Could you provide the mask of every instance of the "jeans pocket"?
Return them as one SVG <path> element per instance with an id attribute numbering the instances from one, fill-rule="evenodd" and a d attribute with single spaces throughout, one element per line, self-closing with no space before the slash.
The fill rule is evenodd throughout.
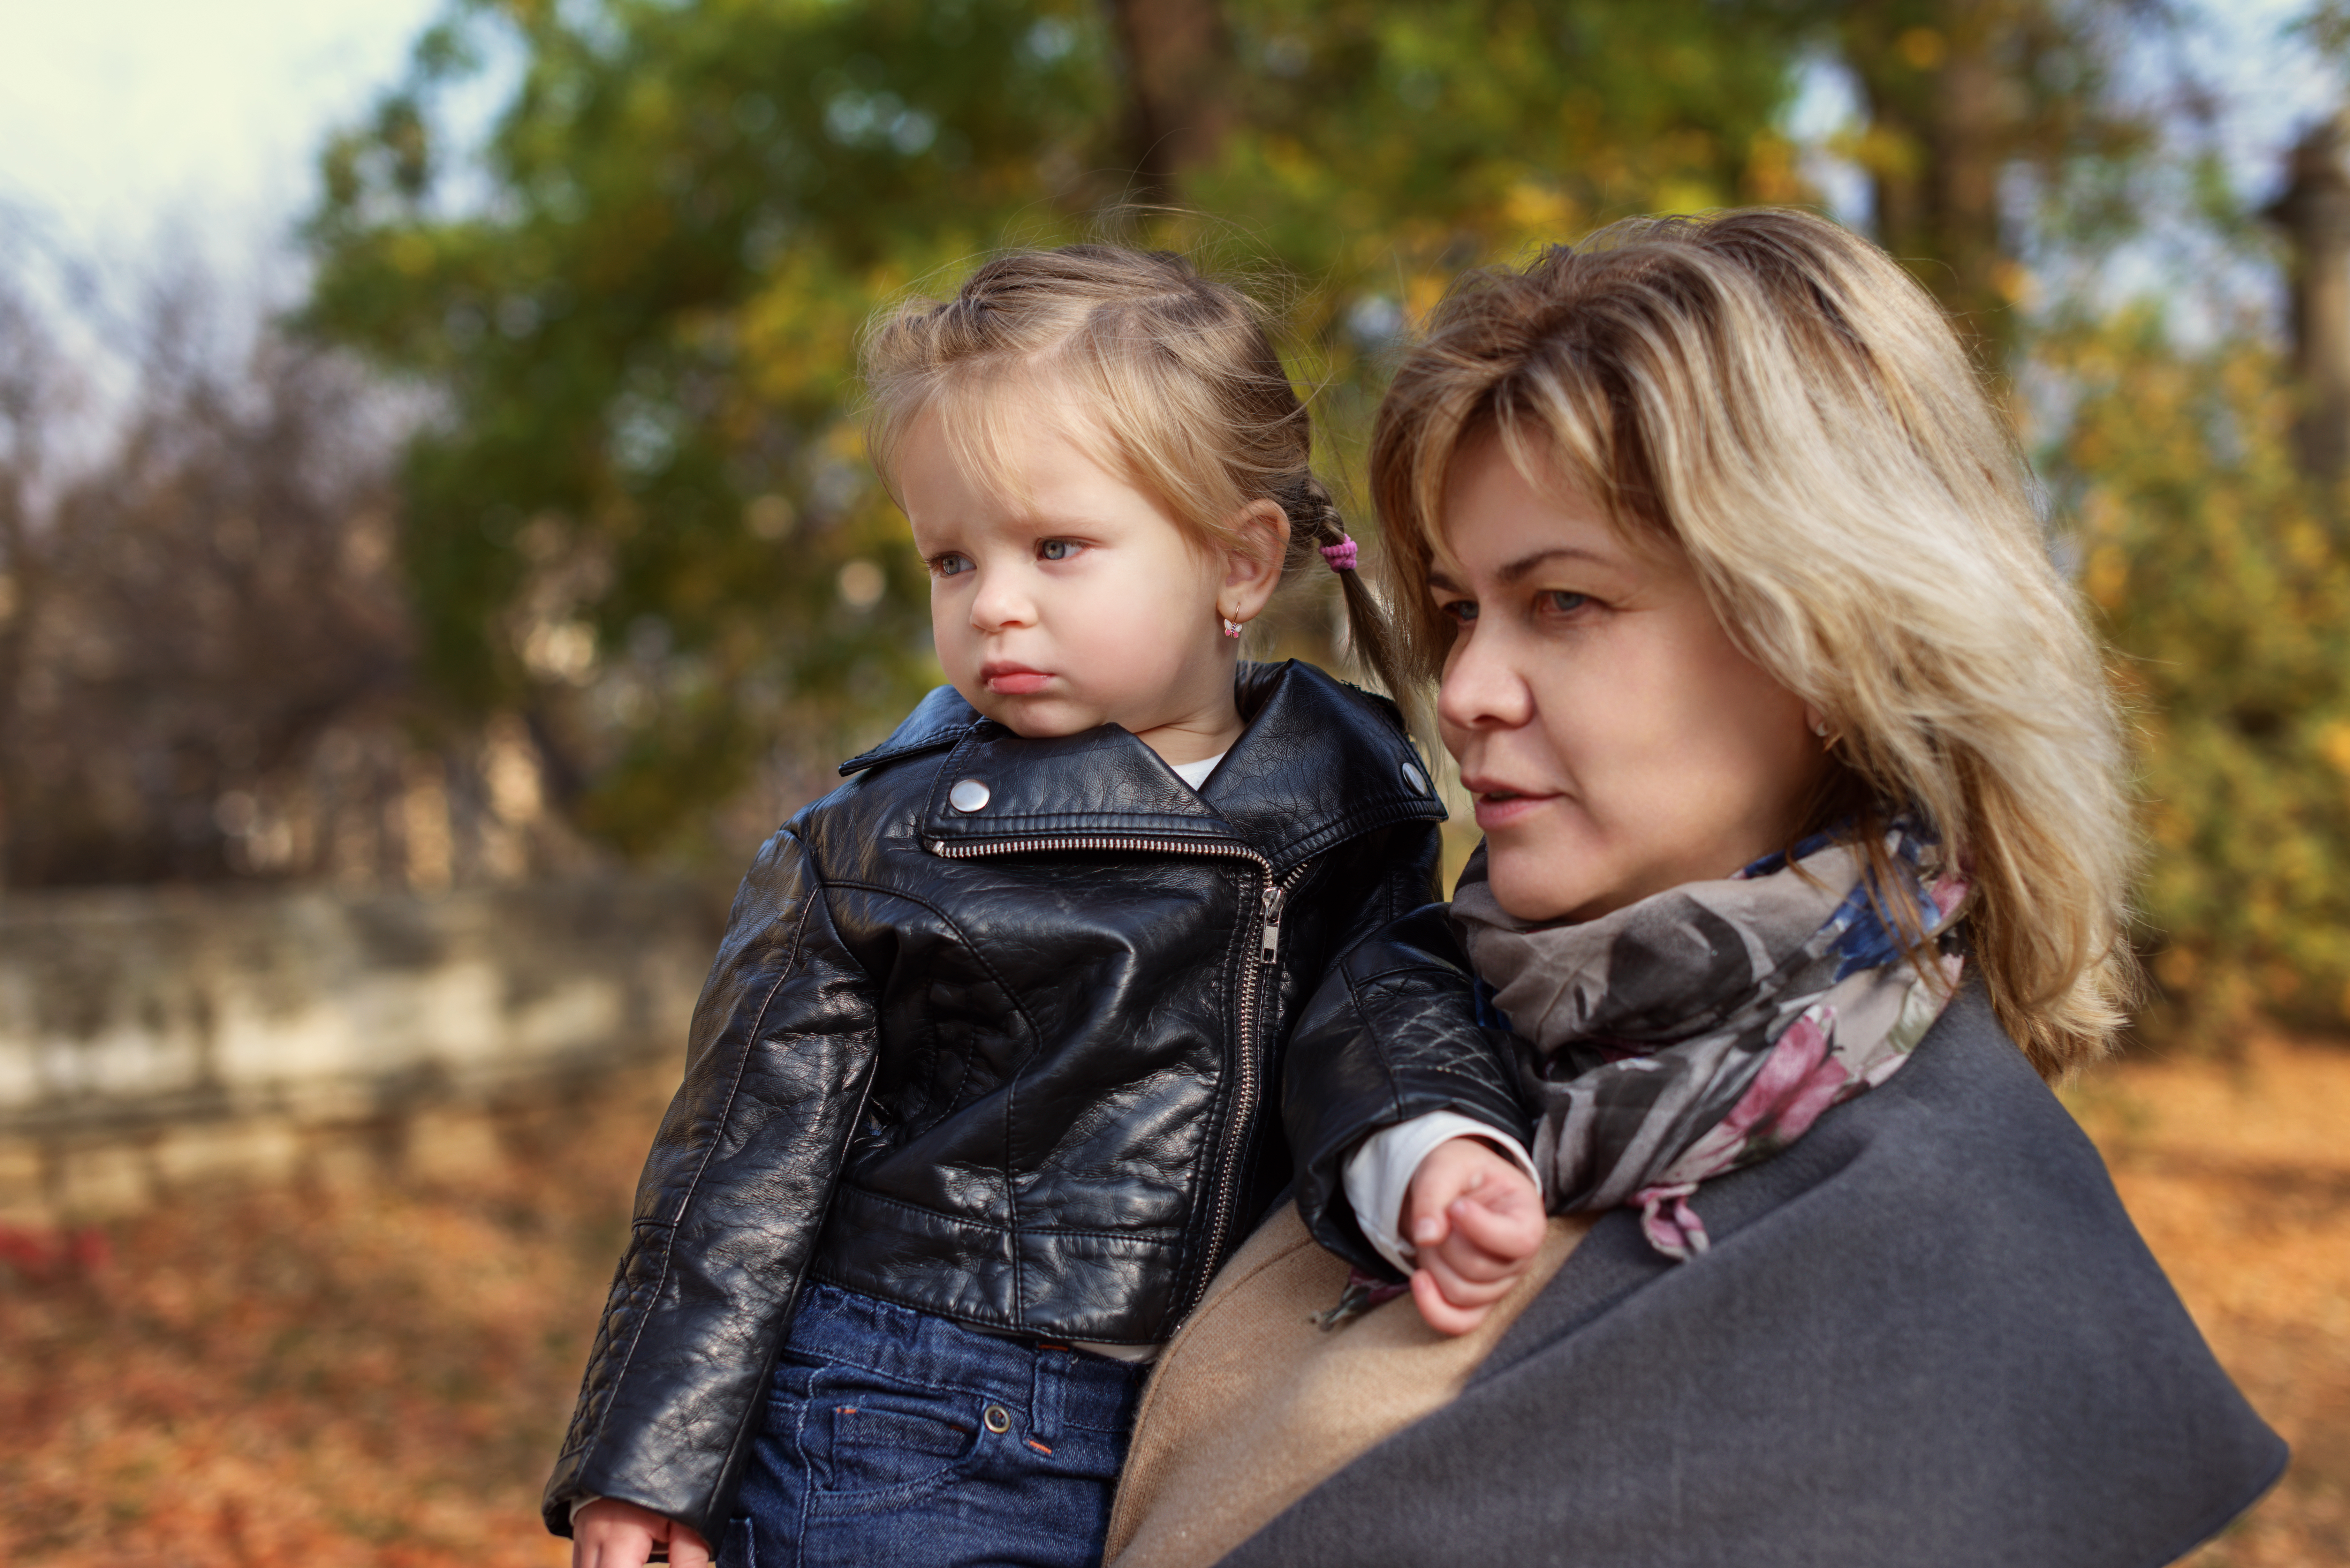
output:
<path id="1" fill-rule="evenodd" d="M 818 1490 L 843 1494 L 919 1487 L 948 1476 L 972 1455 L 980 1440 L 979 1409 L 974 1397 L 944 1392 L 925 1394 L 870 1387 L 845 1388 L 837 1385 L 827 1389 L 825 1481 Z"/>
<path id="2" fill-rule="evenodd" d="M 715 1555 L 716 1568 L 756 1568 L 755 1536 L 753 1521 L 747 1514 L 730 1518 Z"/>

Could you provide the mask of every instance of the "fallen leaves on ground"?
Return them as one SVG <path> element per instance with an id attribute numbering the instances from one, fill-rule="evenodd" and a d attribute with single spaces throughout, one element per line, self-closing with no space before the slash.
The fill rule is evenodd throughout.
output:
<path id="1" fill-rule="evenodd" d="M 2329 1568 L 2350 1562 L 2350 1049 L 2264 1037 L 2252 1039 L 2236 1062 L 2130 1060 L 2090 1074 L 2066 1098 L 2105 1153 L 2123 1199 L 2220 1358 L 2256 1407 L 2294 1448 L 2284 1480 L 2241 1522 L 2186 1561 L 2195 1568 Z"/>
<path id="2" fill-rule="evenodd" d="M 22 1231 L 0 1254 L 0 1560 L 18 1568 L 552 1568 L 569 1552 L 538 1523 L 536 1501 L 576 1391 L 588 1339 L 623 1238 L 630 1189 L 666 1091 L 637 1074 L 562 1104 L 498 1116 L 472 1169 L 420 1180 L 396 1147 L 377 1162 L 279 1189 L 187 1195 L 135 1218 L 41 1243 Z"/>
<path id="3" fill-rule="evenodd" d="M 371 1179 L 348 1159 L 284 1189 L 186 1194 L 139 1217 L 95 1229 L 0 1235 L 0 1561 L 25 1568 L 556 1568 L 568 1550 L 542 1531 L 536 1509 L 623 1232 L 629 1189 L 667 1091 L 659 1072 L 627 1075 L 561 1101 L 497 1116 L 470 1170 L 406 1159 L 389 1142 Z M 2296 1451 L 2285 1481 L 2242 1522 L 2189 1560 L 2193 1568 L 2311 1568 L 2350 1562 L 2350 1050 L 2262 1039 L 2235 1063 L 2130 1061 L 2095 1071 L 2067 1099 L 2105 1150 L 2125 1199 L 2223 1362 Z"/>

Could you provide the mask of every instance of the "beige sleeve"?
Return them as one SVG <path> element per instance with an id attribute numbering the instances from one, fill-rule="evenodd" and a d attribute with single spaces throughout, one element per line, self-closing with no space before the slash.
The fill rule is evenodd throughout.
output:
<path id="1" fill-rule="evenodd" d="M 1338 1330 L 1324 1331 L 1312 1318 L 1336 1304 L 1349 1275 L 1347 1263 L 1315 1244 L 1292 1206 L 1284 1206 L 1252 1236 L 1217 1275 L 1201 1304 L 1168 1347 L 1145 1394 L 1114 1509 L 1105 1557 L 1112 1568 L 1205 1568 L 1227 1554 L 1300 1496 L 1386 1437 L 1450 1401 L 1590 1227 L 1590 1216 L 1555 1217 L 1527 1277 L 1469 1334 L 1449 1338 L 1426 1326 L 1409 1296 L 1392 1301 Z"/>

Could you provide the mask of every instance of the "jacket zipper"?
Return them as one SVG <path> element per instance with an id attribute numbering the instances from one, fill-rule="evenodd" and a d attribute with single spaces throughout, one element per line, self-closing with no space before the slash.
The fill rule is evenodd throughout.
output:
<path id="1" fill-rule="evenodd" d="M 1237 845 L 1212 846 L 1178 840 L 1095 836 L 1057 837 L 989 844 L 951 845 L 940 838 L 930 841 L 931 853 L 946 858 L 976 858 L 990 855 L 1025 852 L 1066 853 L 1128 850 L 1211 857 L 1242 858 L 1255 864 L 1263 877 L 1259 894 L 1259 931 L 1255 956 L 1244 973 L 1238 1010 L 1238 1032 L 1242 1047 L 1231 1127 L 1233 1134 L 1222 1153 L 1207 1256 L 1219 1260 L 1231 1225 L 1240 1142 L 1253 1115 L 1258 1095 L 1256 1047 L 1258 1002 L 1265 976 L 1277 964 L 1279 938 L 1288 894 L 1313 866 L 1309 858 L 1277 878 L 1271 860 L 1254 851 Z M 1183 1311 L 1187 1316 L 1212 1281 L 1212 1270 L 1202 1274 Z"/>
<path id="2" fill-rule="evenodd" d="M 1311 867 L 1310 860 L 1293 867 L 1285 877 L 1275 880 L 1269 869 L 1260 895 L 1260 932 L 1257 957 L 1243 985 L 1240 1015 L 1243 1045 L 1241 1075 L 1235 1090 L 1235 1106 L 1231 1123 L 1236 1136 L 1222 1164 L 1208 1256 L 1220 1265 L 1231 1222 L 1238 1172 L 1239 1139 L 1253 1114 L 1257 1096 L 1255 1003 L 1265 978 L 1276 971 L 1280 931 L 1288 893 Z M 1184 1312 L 1186 1316 L 1197 1306 L 1212 1280 L 1213 1270 L 1203 1272 Z"/>

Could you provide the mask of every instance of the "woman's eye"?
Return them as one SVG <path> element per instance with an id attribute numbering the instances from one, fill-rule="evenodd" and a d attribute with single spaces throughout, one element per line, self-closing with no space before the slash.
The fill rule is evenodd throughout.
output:
<path id="1" fill-rule="evenodd" d="M 1541 597 L 1542 607 L 1553 613 L 1568 614 L 1581 608 L 1591 602 L 1589 596 L 1579 592 L 1565 590 L 1547 590 Z"/>
<path id="2" fill-rule="evenodd" d="M 1465 626 L 1475 621 L 1478 615 L 1478 606 L 1474 600 L 1460 599 L 1442 603 L 1438 607 L 1439 613 L 1453 619 L 1459 624 Z"/>
<path id="3" fill-rule="evenodd" d="M 946 577 L 961 574 L 971 569 L 972 565 L 968 557 L 951 553 L 931 558 L 929 564 L 934 576 Z"/>
<path id="4" fill-rule="evenodd" d="M 1047 539 L 1038 544 L 1037 552 L 1040 558 L 1050 561 L 1061 561 L 1073 556 L 1080 547 L 1073 541 L 1061 539 Z"/>

